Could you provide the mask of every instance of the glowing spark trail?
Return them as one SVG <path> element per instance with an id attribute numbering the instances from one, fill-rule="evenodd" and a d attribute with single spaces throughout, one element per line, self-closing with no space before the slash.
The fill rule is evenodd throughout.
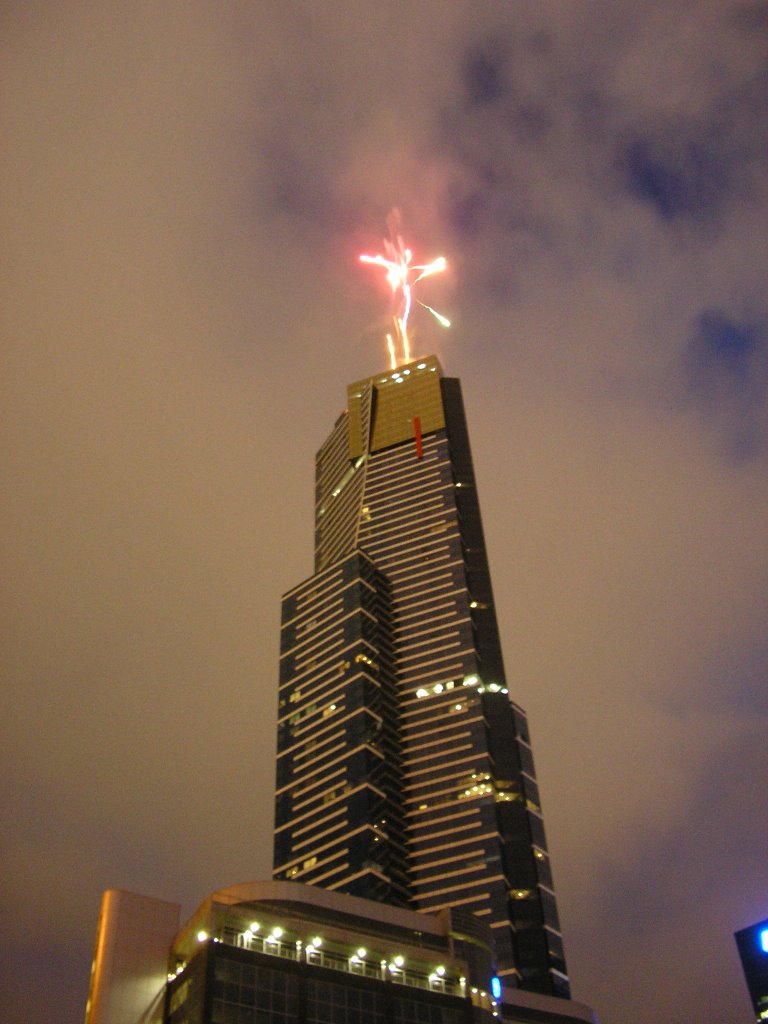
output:
<path id="1" fill-rule="evenodd" d="M 380 266 L 386 270 L 386 279 L 392 289 L 393 295 L 399 298 L 398 310 L 393 317 L 396 336 L 402 347 L 402 364 L 410 361 L 410 343 L 408 335 L 408 322 L 413 301 L 413 289 L 416 284 L 427 277 L 445 270 L 447 265 L 445 258 L 441 256 L 426 264 L 412 264 L 412 251 L 404 245 L 402 237 L 397 229 L 398 216 L 394 210 L 388 219 L 391 239 L 384 239 L 384 255 L 360 255 L 359 260 L 364 263 Z M 417 303 L 433 315 L 442 326 L 449 327 L 451 322 L 431 307 L 415 298 Z M 398 366 L 394 340 L 391 334 L 386 335 L 392 370 Z"/>

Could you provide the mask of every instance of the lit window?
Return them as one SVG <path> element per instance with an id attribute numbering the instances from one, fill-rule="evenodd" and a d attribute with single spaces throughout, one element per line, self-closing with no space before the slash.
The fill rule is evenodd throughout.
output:
<path id="1" fill-rule="evenodd" d="M 768 928 L 764 928 L 759 935 L 760 946 L 762 951 L 768 953 Z"/>

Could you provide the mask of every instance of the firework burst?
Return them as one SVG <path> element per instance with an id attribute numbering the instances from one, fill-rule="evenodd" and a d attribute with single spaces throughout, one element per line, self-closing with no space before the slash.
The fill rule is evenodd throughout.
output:
<path id="1" fill-rule="evenodd" d="M 408 323 L 414 301 L 425 309 L 444 327 L 450 327 L 450 321 L 431 307 L 413 296 L 414 286 L 427 277 L 443 271 L 448 267 L 445 258 L 441 256 L 425 264 L 414 264 L 412 250 L 405 245 L 399 230 L 399 216 L 394 210 L 388 219 L 389 238 L 383 240 L 384 254 L 370 255 L 360 255 L 359 261 L 383 268 L 386 272 L 385 277 L 391 288 L 396 307 L 393 314 L 394 334 L 388 333 L 386 337 L 392 369 L 411 360 Z M 402 358 L 398 358 L 398 342 Z"/>

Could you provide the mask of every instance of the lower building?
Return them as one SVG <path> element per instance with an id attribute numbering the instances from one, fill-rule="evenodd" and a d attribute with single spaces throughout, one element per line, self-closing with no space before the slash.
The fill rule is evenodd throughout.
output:
<path id="1" fill-rule="evenodd" d="M 768 919 L 767 919 L 735 932 L 735 938 L 757 1022 L 768 1022 Z"/>
<path id="2" fill-rule="evenodd" d="M 492 931 L 476 916 L 447 908 L 436 913 L 418 912 L 297 883 L 262 881 L 234 886 L 212 893 L 178 931 L 178 905 L 113 890 L 103 896 L 86 1024 L 500 1024 L 595 1024 L 591 1008 L 573 1001 L 504 987 L 496 975 Z"/>

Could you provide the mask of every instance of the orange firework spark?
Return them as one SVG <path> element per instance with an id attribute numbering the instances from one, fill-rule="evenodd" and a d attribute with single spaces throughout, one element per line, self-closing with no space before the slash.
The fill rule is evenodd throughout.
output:
<path id="1" fill-rule="evenodd" d="M 426 277 L 445 270 L 447 265 L 445 258 L 441 256 L 426 264 L 412 264 L 412 251 L 405 245 L 397 227 L 398 216 L 394 211 L 388 219 L 390 238 L 383 241 L 385 255 L 360 255 L 360 261 L 382 267 L 386 270 L 386 279 L 392 289 L 393 295 L 399 298 L 399 308 L 393 317 L 396 335 L 402 347 L 402 364 L 410 361 L 410 346 L 407 327 L 413 299 L 413 287 Z M 431 307 L 417 299 L 417 303 L 427 310 L 445 327 L 450 327 L 450 321 Z M 391 334 L 386 335 L 392 369 L 398 366 L 394 341 Z"/>

